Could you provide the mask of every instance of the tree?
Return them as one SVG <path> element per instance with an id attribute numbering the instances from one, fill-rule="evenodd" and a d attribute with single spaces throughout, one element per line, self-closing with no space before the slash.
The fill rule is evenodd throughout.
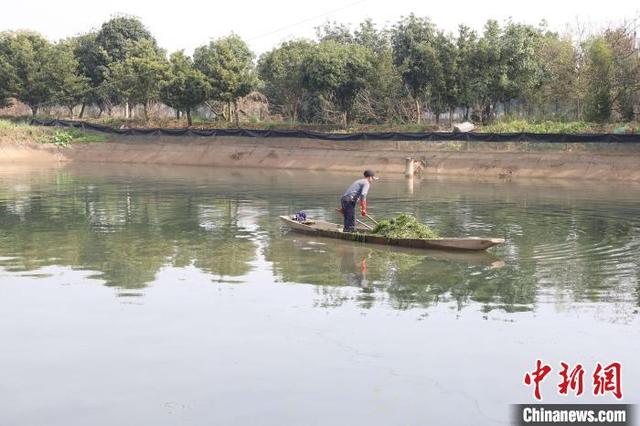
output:
<path id="1" fill-rule="evenodd" d="M 356 97 L 367 85 L 372 70 L 371 57 L 371 52 L 364 47 L 356 44 L 340 44 L 334 41 L 326 41 L 318 44 L 305 59 L 303 63 L 303 82 L 308 89 L 322 94 L 325 99 L 334 103 L 342 114 L 343 118 L 343 123 L 346 127 L 350 123 L 353 116 L 353 107 Z"/>
<path id="2" fill-rule="evenodd" d="M 379 31 L 371 19 L 367 19 L 359 25 L 358 29 L 354 31 L 353 41 L 358 44 L 363 46 L 369 49 L 376 54 L 379 54 L 391 48 L 387 30 Z"/>
<path id="3" fill-rule="evenodd" d="M 404 106 L 407 95 L 402 79 L 395 64 L 388 31 L 378 29 L 371 20 L 367 19 L 361 23 L 354 33 L 353 39 L 355 43 L 364 47 L 371 51 L 372 72 L 370 73 L 366 87 L 358 93 L 354 107 L 354 115 L 361 121 L 379 123 L 393 121 L 401 121 L 405 120 Z"/>
<path id="4" fill-rule="evenodd" d="M 473 59 L 476 54 L 477 44 L 477 34 L 468 27 L 464 25 L 460 25 L 458 29 L 458 35 L 456 41 L 457 62 L 455 75 L 457 91 L 457 100 L 458 106 L 464 107 L 464 119 L 469 121 L 469 112 L 475 100 L 474 81 L 477 77 L 476 70 L 473 64 Z"/>
<path id="5" fill-rule="evenodd" d="M 518 24 L 509 21 L 500 35 L 501 47 L 501 61 L 504 68 L 504 79 L 502 83 L 503 97 L 502 101 L 506 102 L 507 112 L 510 101 L 514 99 L 522 99 L 532 93 L 539 91 L 542 81 L 542 68 L 538 62 L 539 57 L 538 53 L 543 45 L 542 33 L 530 25 Z"/>
<path id="6" fill-rule="evenodd" d="M 613 103 L 611 81 L 613 61 L 613 53 L 611 48 L 604 37 L 599 36 L 589 41 L 587 48 L 587 69 L 588 81 L 587 92 L 585 98 L 584 112 L 586 121 L 605 122 L 610 118 Z"/>
<path id="7" fill-rule="evenodd" d="M 31 107 L 33 115 L 37 114 L 40 106 L 52 100 L 52 91 L 48 79 L 50 75 L 46 65 L 52 46 L 46 39 L 36 33 L 21 31 L 15 32 L 3 33 L 0 49 L 5 62 L 13 67 L 14 73 L 5 65 L 6 71 L 14 78 L 13 92 L 18 99 Z"/>
<path id="8" fill-rule="evenodd" d="M 498 102 L 502 101 L 506 98 L 507 80 L 507 69 L 502 52 L 502 44 L 500 38 L 500 27 L 496 21 L 490 20 L 485 25 L 484 31 L 476 46 L 473 57 L 471 59 L 473 72 L 475 76 L 473 80 L 472 90 L 475 95 L 475 102 L 480 110 L 480 118 L 483 123 L 489 122 L 495 116 L 495 108 Z"/>
<path id="9" fill-rule="evenodd" d="M 258 63 L 257 72 L 264 84 L 265 93 L 272 103 L 281 106 L 284 113 L 293 122 L 297 121 L 301 103 L 306 91 L 303 81 L 303 64 L 306 57 L 314 47 L 314 43 L 304 40 L 297 40 L 284 43 L 280 46 L 262 55 Z"/>
<path id="10" fill-rule="evenodd" d="M 7 60 L 7 56 L 3 49 L 4 43 L 2 39 L 3 35 L 0 35 L 0 108 L 11 106 L 11 99 L 14 95 L 17 83 L 17 78 L 16 71 L 12 64 Z"/>
<path id="11" fill-rule="evenodd" d="M 192 118 L 191 113 L 192 109 L 201 104 L 207 99 L 211 90 L 211 87 L 202 73 L 194 68 L 192 59 L 185 55 L 183 51 L 179 51 L 172 54 L 170 58 L 171 65 L 167 80 L 160 90 L 160 99 L 167 105 L 179 111 L 185 111 L 187 115 L 188 126 L 192 126 Z"/>
<path id="12" fill-rule="evenodd" d="M 612 102 L 616 110 L 623 120 L 631 122 L 634 118 L 634 102 L 640 90 L 640 48 L 636 46 L 636 41 L 635 28 L 628 26 L 622 26 L 614 29 L 609 29 L 604 32 L 604 37 L 611 49 L 613 57 L 612 60 Z"/>
<path id="13" fill-rule="evenodd" d="M 108 63 L 124 61 L 130 54 L 137 43 L 143 40 L 149 40 L 154 50 L 158 50 L 157 43 L 151 34 L 137 18 L 128 16 L 117 16 L 102 24 L 101 28 L 96 35 L 95 44 L 106 53 L 106 59 Z"/>
<path id="14" fill-rule="evenodd" d="M 253 63 L 253 54 L 245 43 L 238 35 L 232 35 L 210 42 L 209 45 L 198 47 L 194 53 L 194 61 L 195 67 L 206 76 L 212 89 L 211 94 L 212 99 L 227 103 L 227 120 L 231 122 L 234 115 L 237 124 L 239 120 L 237 108 L 237 99 L 247 95 L 257 87 L 258 82 Z M 234 108 L 232 113 L 231 107 L 233 103 Z"/>
<path id="15" fill-rule="evenodd" d="M 358 93 L 354 107 L 354 115 L 360 120 L 367 122 L 381 123 L 393 121 L 404 121 L 406 116 L 404 109 L 407 92 L 400 75 L 393 62 L 393 52 L 389 47 L 378 52 L 374 51 L 371 58 L 372 64 L 372 69 L 365 88 Z"/>
<path id="16" fill-rule="evenodd" d="M 134 44 L 130 52 L 130 55 L 121 62 L 118 62 L 112 65 L 113 82 L 123 96 L 131 105 L 142 104 L 144 108 L 145 120 L 148 120 L 148 107 L 152 101 L 159 99 L 161 86 L 166 79 L 168 68 L 168 64 L 164 55 L 158 52 L 155 45 L 151 40 L 144 39 Z"/>
<path id="17" fill-rule="evenodd" d="M 425 64 L 428 71 L 430 88 L 428 97 L 429 101 L 429 107 L 435 116 L 436 124 L 439 124 L 439 118 L 442 112 L 448 110 L 451 123 L 453 111 L 457 105 L 457 83 L 456 79 L 457 57 L 457 51 L 456 46 L 447 35 L 439 31 L 434 40 L 434 46 L 429 48 L 428 54 L 425 54 Z"/>
<path id="18" fill-rule="evenodd" d="M 78 73 L 79 68 L 79 64 L 73 53 L 73 44 L 61 42 L 48 52 L 45 62 L 48 76 L 47 80 L 52 94 L 52 101 L 69 109 L 72 119 L 74 116 L 74 107 L 81 103 L 86 96 L 90 89 L 89 83 L 89 79 L 85 76 Z"/>
<path id="19" fill-rule="evenodd" d="M 433 24 L 427 18 L 419 18 L 412 14 L 404 18 L 393 27 L 391 39 L 394 53 L 394 62 L 402 76 L 404 82 L 415 104 L 416 122 L 420 124 L 422 112 L 421 102 L 428 90 L 431 82 L 428 67 L 431 63 L 434 53 L 431 43 L 433 42 L 435 31 Z"/>
<path id="20" fill-rule="evenodd" d="M 85 104 L 94 104 L 98 106 L 101 112 L 109 106 L 111 100 L 116 97 L 114 87 L 109 82 L 110 70 L 108 65 L 110 61 L 109 56 L 106 50 L 97 43 L 97 33 L 93 32 L 75 37 L 69 40 L 73 47 L 73 52 L 75 57 L 78 62 L 78 73 L 87 78 L 90 89 L 86 93 L 82 100 L 82 108 L 80 112 L 82 118 L 84 111 Z"/>
<path id="21" fill-rule="evenodd" d="M 140 42 L 147 40 L 147 45 L 159 55 L 164 55 L 163 51 L 158 48 L 156 40 L 138 18 L 122 15 L 113 18 L 103 23 L 95 38 L 96 67 L 95 72 L 102 76 L 94 92 L 97 96 L 98 105 L 101 109 L 106 108 L 110 111 L 112 105 L 122 103 L 124 94 L 118 90 L 119 85 L 113 80 L 113 69 L 116 64 L 120 64 L 133 54 Z M 127 102 L 125 106 L 128 117 L 131 106 Z"/>
<path id="22" fill-rule="evenodd" d="M 333 41 L 340 44 L 347 44 L 354 43 L 355 39 L 347 25 L 340 23 L 327 21 L 325 24 L 320 27 L 316 27 L 316 34 L 317 38 L 320 42 L 327 41 Z"/>
<path id="23" fill-rule="evenodd" d="M 577 99 L 577 76 L 578 58 L 576 49 L 570 39 L 562 39 L 553 33 L 548 33 L 543 38 L 537 61 L 541 71 L 541 86 L 537 96 L 529 96 L 529 101 L 540 104 L 544 111 L 544 107 L 548 105 L 552 107 L 553 115 L 556 119 L 561 116 L 561 110 L 571 106 Z"/>

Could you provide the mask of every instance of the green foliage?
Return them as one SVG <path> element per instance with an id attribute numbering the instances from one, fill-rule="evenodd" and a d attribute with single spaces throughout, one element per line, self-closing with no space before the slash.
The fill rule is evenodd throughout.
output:
<path id="1" fill-rule="evenodd" d="M 524 98 L 531 91 L 536 90 L 540 87 L 542 75 L 538 54 L 542 45 L 543 39 L 541 31 L 529 25 L 519 24 L 508 22 L 500 36 L 501 46 L 501 55 L 504 63 L 506 80 L 504 82 L 504 100 Z"/>
<path id="2" fill-rule="evenodd" d="M 412 14 L 399 22 L 393 27 L 391 40 L 394 54 L 394 61 L 411 96 L 415 103 L 416 122 L 420 123 L 422 113 L 421 100 L 426 94 L 432 81 L 430 72 L 434 64 L 435 53 L 432 44 L 435 34 L 435 28 L 429 19 L 416 17 Z"/>
<path id="3" fill-rule="evenodd" d="M 18 99 L 30 106 L 34 116 L 41 105 L 51 100 L 53 95 L 50 84 L 51 73 L 47 61 L 51 59 L 51 52 L 53 48 L 52 44 L 37 33 L 21 31 L 4 33 L 0 37 L 0 51 L 5 63 L 11 64 L 14 72 L 8 71 L 14 80 L 12 91 Z"/>
<path id="4" fill-rule="evenodd" d="M 463 108 L 465 112 L 464 119 L 469 121 L 469 111 L 477 97 L 474 88 L 474 81 L 477 77 L 475 65 L 471 59 L 475 53 L 478 41 L 477 34 L 467 26 L 459 25 L 458 34 L 456 41 L 456 57 L 457 55 L 455 78 L 455 83 L 458 105 Z"/>
<path id="5" fill-rule="evenodd" d="M 53 136 L 51 142 L 55 145 L 59 147 L 68 147 L 73 139 L 73 135 L 69 132 L 65 131 L 56 131 Z"/>
<path id="6" fill-rule="evenodd" d="M 90 89 L 85 91 L 82 97 L 82 102 L 90 104 L 96 104 L 102 109 L 113 100 L 117 99 L 114 88 L 109 82 L 110 71 L 109 67 L 110 59 L 108 52 L 98 44 L 96 32 L 78 36 L 69 40 L 69 42 L 73 48 L 73 52 L 78 64 L 78 74 L 87 78 Z"/>
<path id="7" fill-rule="evenodd" d="M 247 45 L 239 36 L 234 34 L 211 42 L 207 45 L 196 48 L 194 55 L 195 68 L 205 75 L 211 87 L 211 99 L 229 103 L 236 103 L 238 98 L 246 96 L 258 86 L 258 79 L 254 67 L 253 60 L 254 56 Z M 229 107 L 228 118 L 230 122 L 232 114 Z M 236 121 L 238 116 L 236 112 Z"/>
<path id="8" fill-rule="evenodd" d="M 136 44 L 146 39 L 154 49 L 158 50 L 156 42 L 151 34 L 137 18 L 126 16 L 119 16 L 111 19 L 103 24 L 96 35 L 95 44 L 103 51 L 99 53 L 100 57 L 96 58 L 100 61 L 106 59 L 106 63 L 122 62 L 130 56 L 136 48 Z M 106 54 L 106 58 L 102 57 L 103 52 Z"/>
<path id="9" fill-rule="evenodd" d="M 427 57 L 426 56 L 430 78 L 430 87 L 428 99 L 430 108 L 435 115 L 437 125 L 439 122 L 439 116 L 443 111 L 455 109 L 458 104 L 457 93 L 457 78 L 456 80 L 458 58 L 455 44 L 442 32 L 439 31 L 434 41 L 434 46 Z"/>
<path id="10" fill-rule="evenodd" d="M 50 73 L 49 84 L 52 91 L 52 100 L 58 104 L 65 106 L 69 109 L 73 118 L 73 108 L 85 99 L 90 88 L 89 82 L 89 78 L 77 72 L 80 66 L 78 61 L 74 55 L 72 43 L 59 43 L 50 51 L 47 60 L 48 66 Z"/>
<path id="11" fill-rule="evenodd" d="M 611 82 L 613 107 L 625 121 L 631 121 L 635 118 L 634 109 L 638 102 L 640 85 L 640 55 L 638 51 L 636 32 L 623 28 L 617 28 L 615 29 L 609 29 L 604 32 L 604 37 L 612 53 L 612 66 L 610 78 Z"/>
<path id="12" fill-rule="evenodd" d="M 316 34 L 319 42 L 332 41 L 339 44 L 351 44 L 355 42 L 355 37 L 351 33 L 349 26 L 345 24 L 334 22 L 327 22 L 323 25 L 316 28 Z"/>
<path id="13" fill-rule="evenodd" d="M 114 83 L 124 98 L 131 104 L 142 104 L 145 109 L 145 118 L 148 119 L 147 107 L 150 102 L 159 99 L 162 82 L 165 80 L 169 70 L 169 65 L 162 52 L 158 52 L 153 42 L 147 39 L 143 39 L 132 46 L 130 54 L 123 62 L 119 62 L 112 65 L 112 71 Z"/>
<path id="14" fill-rule="evenodd" d="M 539 27 L 507 21 L 502 24 L 489 19 L 480 35 L 462 25 L 455 36 L 441 31 L 427 18 L 410 15 L 389 28 L 378 28 L 370 19 L 363 22 L 352 31 L 349 25 L 329 21 L 317 30 L 317 41 L 297 40 L 289 41 L 262 55 L 254 68 L 254 56 L 245 42 L 234 34 L 195 49 L 192 63 L 170 64 L 151 34 L 137 18 L 118 16 L 104 23 L 98 30 L 53 44 L 36 33 L 21 31 L 0 33 L 0 108 L 8 105 L 15 98 L 30 106 L 34 115 L 44 106 L 67 106 L 72 117 L 75 105 L 94 105 L 110 114 L 114 105 L 144 105 L 147 122 L 147 105 L 160 100 L 191 117 L 191 109 L 204 102 L 231 123 L 240 119 L 238 100 L 255 90 L 262 90 L 269 100 L 269 111 L 281 114 L 292 122 L 349 126 L 354 122 L 395 126 L 414 121 L 418 124 L 427 111 L 434 117 L 438 128 L 441 114 L 462 111 L 464 119 L 489 124 L 500 117 L 517 117 L 535 121 L 553 120 L 606 122 L 618 120 L 628 122 L 636 121 L 640 103 L 640 52 L 632 25 L 609 28 L 594 35 L 579 45 L 570 38 L 548 31 L 544 23 Z"/>
<path id="15" fill-rule="evenodd" d="M 6 107 L 11 105 L 11 99 L 14 95 L 17 83 L 17 77 L 15 69 L 2 53 L 1 49 L 0 52 L 0 108 Z M 0 50 L 2 47 L 2 43 L 1 39 L 2 35 L 0 35 Z"/>
<path id="16" fill-rule="evenodd" d="M 356 44 L 341 44 L 334 41 L 324 41 L 315 46 L 304 60 L 302 67 L 302 76 L 304 84 L 310 91 L 320 93 L 325 99 L 334 103 L 343 115 L 343 122 L 346 127 L 353 116 L 353 107 L 356 97 L 367 85 L 372 70 L 371 53 L 367 48 Z"/>
<path id="17" fill-rule="evenodd" d="M 555 34 L 548 33 L 542 38 L 538 62 L 541 72 L 540 89 L 536 92 L 529 92 L 528 100 L 543 110 L 549 107 L 554 118 L 563 118 L 575 108 L 575 95 L 579 89 L 578 82 L 578 76 L 576 72 L 576 65 L 578 61 L 578 53 L 570 39 L 560 38 Z"/>
<path id="18" fill-rule="evenodd" d="M 259 77 L 264 83 L 264 92 L 273 104 L 281 107 L 281 111 L 293 122 L 297 121 L 303 98 L 307 90 L 303 82 L 303 66 L 305 59 L 314 46 L 311 42 L 303 40 L 294 40 L 283 44 L 260 57 L 257 69 Z"/>
<path id="19" fill-rule="evenodd" d="M 437 233 L 428 226 L 417 221 L 417 220 L 414 216 L 407 214 L 401 214 L 395 218 L 387 220 L 387 219 L 379 221 L 379 223 L 370 233 L 380 235 L 390 238 L 402 238 L 425 239 L 437 239 L 438 237 Z"/>
<path id="20" fill-rule="evenodd" d="M 40 135 L 36 139 L 36 141 L 43 144 L 50 143 L 62 148 L 68 147 L 73 143 L 99 143 L 106 142 L 108 138 L 106 135 L 94 133 L 89 133 L 79 129 L 73 128 L 69 128 L 65 129 L 56 129 L 52 131 L 48 131 Z M 0 130 L 2 127 L 2 120 L 0 120 Z M 25 126 L 29 126 L 26 123 Z"/>
<path id="21" fill-rule="evenodd" d="M 160 91 L 160 98 L 166 104 L 177 110 L 181 110 L 187 112 L 188 126 L 192 126 L 191 110 L 206 100 L 211 92 L 211 87 L 202 73 L 194 68 L 192 60 L 181 51 L 173 53 L 170 59 L 171 65 L 167 80 L 162 87 Z"/>
<path id="22" fill-rule="evenodd" d="M 604 122 L 608 121 L 611 115 L 612 106 L 611 81 L 610 79 L 612 71 L 613 61 L 613 53 L 611 48 L 608 44 L 605 39 L 600 37 L 591 41 L 587 51 L 587 59 L 589 78 L 589 83 L 586 94 L 584 111 L 585 117 L 588 121 L 600 122 Z"/>

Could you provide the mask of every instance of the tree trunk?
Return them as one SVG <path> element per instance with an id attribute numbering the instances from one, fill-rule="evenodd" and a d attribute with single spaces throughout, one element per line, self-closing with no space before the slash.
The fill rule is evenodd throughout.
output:
<path id="1" fill-rule="evenodd" d="M 415 98 L 416 116 L 416 123 L 419 124 L 421 123 L 421 109 L 419 100 L 416 98 Z"/>
<path id="2" fill-rule="evenodd" d="M 234 100 L 233 103 L 234 107 L 234 111 L 235 123 L 236 127 L 239 127 L 239 118 L 238 109 L 238 105 L 236 100 Z"/>
<path id="3" fill-rule="evenodd" d="M 345 129 L 348 128 L 349 122 L 349 116 L 348 112 L 344 112 L 343 115 L 343 126 Z"/>
<path id="4" fill-rule="evenodd" d="M 38 111 L 38 107 L 37 105 L 34 105 L 30 106 L 30 107 L 32 111 L 32 115 L 35 117 Z"/>
<path id="5" fill-rule="evenodd" d="M 227 120 L 229 123 L 233 121 L 233 117 L 231 105 L 231 101 L 228 101 L 227 103 L 228 115 Z"/>
<path id="6" fill-rule="evenodd" d="M 453 123 L 453 117 L 454 109 L 450 107 L 449 110 L 449 126 L 451 127 Z"/>
<path id="7" fill-rule="evenodd" d="M 143 110 L 144 114 L 145 122 L 148 122 L 148 104 L 149 103 L 145 102 L 143 104 Z"/>
<path id="8" fill-rule="evenodd" d="M 470 107 L 469 106 L 465 106 L 464 119 L 466 121 L 470 120 L 469 119 L 469 117 Z"/>
<path id="9" fill-rule="evenodd" d="M 79 114 L 79 118 L 82 119 L 84 114 L 86 103 L 83 102 L 81 105 L 81 109 Z"/>
<path id="10" fill-rule="evenodd" d="M 129 119 L 130 117 L 130 112 L 129 103 L 128 100 L 125 104 L 125 119 Z"/>
<path id="11" fill-rule="evenodd" d="M 70 112 L 70 117 L 72 121 L 74 118 L 74 106 L 68 106 L 68 108 Z"/>
<path id="12" fill-rule="evenodd" d="M 188 124 L 189 128 L 190 127 L 192 126 L 192 122 L 191 109 L 187 107 L 186 112 Z"/>

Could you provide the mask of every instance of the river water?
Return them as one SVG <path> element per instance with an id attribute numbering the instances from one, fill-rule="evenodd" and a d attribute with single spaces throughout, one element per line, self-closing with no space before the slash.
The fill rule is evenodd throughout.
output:
<path id="1" fill-rule="evenodd" d="M 371 187 L 370 212 L 377 219 L 408 211 L 447 236 L 477 235 L 507 238 L 505 244 L 480 254 L 413 251 L 324 239 L 291 233 L 281 226 L 277 216 L 303 210 L 310 216 L 337 221 L 338 196 L 356 176 L 338 173 L 107 165 L 56 168 L 0 167 L 0 425 L 59 425 L 362 424 L 509 424 L 511 404 L 534 402 L 533 389 L 522 381 L 540 359 L 554 369 L 541 384 L 543 403 L 637 403 L 640 389 L 640 256 L 640 186 L 624 183 L 441 179 L 408 180 L 385 176 Z M 592 374 L 597 363 L 606 365 L 614 361 L 621 363 L 622 400 L 610 394 L 593 396 Z M 585 366 L 584 396 L 560 395 L 557 388 L 561 361 Z"/>

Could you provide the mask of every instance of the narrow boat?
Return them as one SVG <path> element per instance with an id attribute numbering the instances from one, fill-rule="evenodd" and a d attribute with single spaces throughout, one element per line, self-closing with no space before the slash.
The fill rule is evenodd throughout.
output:
<path id="1" fill-rule="evenodd" d="M 505 240 L 502 238 L 481 238 L 477 237 L 455 238 L 421 239 L 389 238 L 378 235 L 370 234 L 369 230 L 362 228 L 358 228 L 356 233 L 344 233 L 342 225 L 319 220 L 308 220 L 301 222 L 295 220 L 287 216 L 280 216 L 280 219 L 294 231 L 326 237 L 368 243 L 425 249 L 479 251 L 487 249 L 498 244 L 502 244 Z"/>

